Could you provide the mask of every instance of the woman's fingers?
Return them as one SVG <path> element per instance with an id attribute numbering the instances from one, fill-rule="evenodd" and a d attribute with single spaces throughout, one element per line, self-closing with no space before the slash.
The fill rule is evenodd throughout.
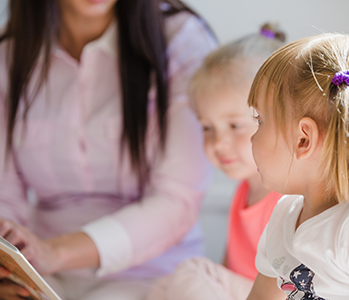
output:
<path id="1" fill-rule="evenodd" d="M 10 280 L 7 278 L 10 274 L 10 272 L 6 269 L 0 266 L 0 299 L 9 300 L 15 299 L 15 300 L 19 299 L 23 299 L 23 297 L 29 297 L 30 295 L 29 291 L 26 290 L 26 289 Z"/>
<path id="2" fill-rule="evenodd" d="M 0 219 L 0 236 L 4 237 L 8 235 L 16 226 L 17 225 L 13 222 L 9 220 L 4 219 Z"/>
<path id="3" fill-rule="evenodd" d="M 28 235 L 20 228 L 15 228 L 7 234 L 7 235 L 3 237 L 9 242 L 15 246 L 20 250 L 27 244 Z"/>
<path id="4" fill-rule="evenodd" d="M 22 256 L 23 254 L 26 258 L 26 259 L 30 261 L 31 260 L 35 258 L 35 256 L 36 252 L 34 248 L 30 246 L 26 246 L 21 249 Z"/>
<path id="5" fill-rule="evenodd" d="M 10 272 L 6 269 L 0 266 L 0 279 L 2 279 L 9 276 Z"/>
<path id="6" fill-rule="evenodd" d="M 56 254 L 53 250 L 52 245 L 46 241 L 40 239 L 26 228 L 9 220 L 0 219 L 0 236 L 2 236 L 9 242 L 18 248 L 21 252 L 31 263 L 36 269 L 40 274 L 47 275 L 53 273 L 55 269 L 56 262 L 57 260 L 55 256 Z M 0 294 L 0 300 L 1 300 L 1 292 Z M 1 272 L 0 274 L 0 280 L 1 278 Z"/>
<path id="7" fill-rule="evenodd" d="M 7 279 L 4 279 L 0 280 L 0 299 L 9 300 L 23 300 L 23 297 L 29 297 L 30 293 L 24 288 Z"/>
<path id="8" fill-rule="evenodd" d="M 9 220 L 1 219 L 0 220 L 0 235 L 4 238 L 9 242 L 15 246 L 20 250 L 21 250 L 29 244 L 34 240 L 37 238 L 24 227 L 16 223 Z"/>

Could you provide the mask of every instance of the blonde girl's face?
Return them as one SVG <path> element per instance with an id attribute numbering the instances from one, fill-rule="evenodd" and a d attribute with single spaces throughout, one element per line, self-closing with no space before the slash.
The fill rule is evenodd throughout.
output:
<path id="1" fill-rule="evenodd" d="M 263 185 L 268 189 L 273 190 L 282 194 L 293 194 L 293 189 L 292 187 L 298 175 L 293 172 L 293 156 L 291 148 L 292 146 L 286 142 L 285 137 L 280 130 L 275 130 L 279 126 L 273 121 L 273 116 L 271 111 L 268 112 L 268 118 L 266 117 L 266 113 L 263 109 L 263 101 L 267 101 L 260 96 L 257 99 L 257 107 L 255 111 L 255 117 L 257 120 L 258 128 L 254 135 L 251 138 L 253 156 L 262 180 Z M 288 138 L 291 138 L 291 134 L 286 127 Z M 288 126 L 292 127 L 292 122 L 290 122 Z M 265 93 L 261 92 L 260 95 Z"/>
<path id="2" fill-rule="evenodd" d="M 113 7 L 117 0 L 58 0 L 62 13 L 68 12 L 75 15 L 76 17 L 89 18 L 93 18 L 108 17 L 112 12 Z"/>
<path id="3" fill-rule="evenodd" d="M 257 174 L 257 169 L 253 159 L 250 139 L 257 128 L 257 123 L 253 118 L 253 109 L 248 107 L 247 102 L 248 95 L 251 82 L 240 82 L 242 83 L 231 86 L 226 85 L 211 89 L 210 92 L 203 92 L 195 102 L 196 109 L 204 132 L 205 148 L 206 153 L 211 162 L 217 167 L 225 172 L 231 179 L 248 179 Z"/>

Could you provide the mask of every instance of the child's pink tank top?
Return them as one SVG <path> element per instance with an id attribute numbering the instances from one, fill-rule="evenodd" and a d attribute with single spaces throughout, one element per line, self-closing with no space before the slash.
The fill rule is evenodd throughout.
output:
<path id="1" fill-rule="evenodd" d="M 255 267 L 255 258 L 259 239 L 262 233 L 264 228 L 268 222 L 275 205 L 282 195 L 272 191 L 267 194 L 263 199 L 251 206 L 247 208 L 247 201 L 250 188 L 247 181 L 243 181 L 238 188 L 231 206 L 229 216 L 228 239 L 227 260 L 229 269 L 250 279 L 254 280 L 258 272 Z"/>

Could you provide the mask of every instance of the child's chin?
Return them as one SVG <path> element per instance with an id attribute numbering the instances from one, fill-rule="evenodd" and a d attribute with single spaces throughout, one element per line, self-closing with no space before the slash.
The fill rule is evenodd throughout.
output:
<path id="1" fill-rule="evenodd" d="M 245 176 L 241 176 L 241 172 L 240 172 L 233 170 L 223 170 L 227 177 L 233 180 L 242 180 L 246 179 Z"/>

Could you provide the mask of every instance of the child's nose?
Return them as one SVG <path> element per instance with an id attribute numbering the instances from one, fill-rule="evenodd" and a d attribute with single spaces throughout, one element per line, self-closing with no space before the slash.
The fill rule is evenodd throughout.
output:
<path id="1" fill-rule="evenodd" d="M 230 145 L 231 142 L 229 137 L 227 135 L 223 134 L 217 134 L 215 138 L 215 147 L 218 151 L 219 150 L 223 149 Z"/>

